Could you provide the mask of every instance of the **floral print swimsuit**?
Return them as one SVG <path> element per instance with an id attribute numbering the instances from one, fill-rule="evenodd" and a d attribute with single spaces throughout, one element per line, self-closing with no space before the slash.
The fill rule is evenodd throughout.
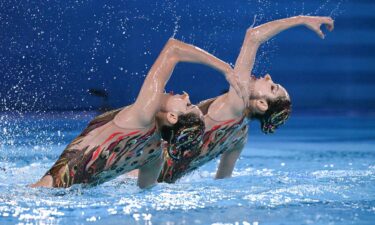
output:
<path id="1" fill-rule="evenodd" d="M 103 126 L 113 120 L 113 119 L 121 109 L 117 109 L 101 115 L 92 120 L 87 127 L 73 142 L 68 145 L 59 158 L 46 175 L 51 175 L 53 179 L 53 187 L 68 187 L 74 184 L 81 183 L 92 185 L 99 184 L 114 178 L 121 174 L 125 173 L 138 168 L 157 158 L 162 154 L 161 147 L 161 139 L 155 125 L 147 129 L 136 129 L 131 131 L 124 129 L 113 133 L 102 143 L 96 146 L 92 147 L 87 146 L 82 148 L 75 147 L 87 137 L 90 132 Z"/>
<path id="2" fill-rule="evenodd" d="M 159 182 L 173 183 L 174 182 L 183 176 L 193 171 L 199 167 L 217 157 L 223 153 L 232 149 L 241 144 L 245 144 L 247 140 L 248 128 L 248 120 L 244 117 L 241 118 L 224 121 L 204 133 L 203 142 L 199 148 L 199 151 L 192 151 L 185 154 L 184 158 L 177 161 L 178 160 L 171 159 L 164 149 L 164 156 L 165 158 L 163 167 L 158 179 Z"/>

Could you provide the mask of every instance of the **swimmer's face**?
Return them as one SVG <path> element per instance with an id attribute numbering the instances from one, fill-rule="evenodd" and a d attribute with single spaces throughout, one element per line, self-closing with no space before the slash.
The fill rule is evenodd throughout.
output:
<path id="1" fill-rule="evenodd" d="M 162 111 L 167 112 L 172 112 L 177 114 L 178 115 L 186 114 L 188 113 L 192 113 L 200 117 L 204 117 L 202 113 L 196 105 L 192 105 L 190 101 L 189 96 L 188 94 L 184 92 L 183 94 L 169 95 L 166 102 L 165 103 L 162 107 Z"/>
<path id="2" fill-rule="evenodd" d="M 284 87 L 283 87 L 279 84 L 274 83 L 270 75 L 268 74 L 255 80 L 254 82 L 255 82 L 252 88 L 252 99 L 261 99 L 261 98 L 265 99 L 274 100 L 272 99 L 283 98 L 290 99 L 289 95 L 285 89 Z"/>

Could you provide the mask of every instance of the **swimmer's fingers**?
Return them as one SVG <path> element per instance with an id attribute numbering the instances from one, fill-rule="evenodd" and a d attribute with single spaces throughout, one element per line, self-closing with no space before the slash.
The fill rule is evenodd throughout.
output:
<path id="1" fill-rule="evenodd" d="M 331 31 L 329 32 L 333 31 L 334 27 L 334 20 L 330 17 L 326 17 L 324 23 L 326 26 L 327 30 Z"/>
<path id="2" fill-rule="evenodd" d="M 235 75 L 234 70 L 230 66 L 226 69 L 225 74 L 226 79 L 230 85 L 235 91 L 238 96 L 243 99 L 243 101 L 246 107 L 248 106 L 249 93 L 248 92 L 248 82 L 240 80 L 240 77 Z"/>
<path id="3" fill-rule="evenodd" d="M 246 92 L 243 97 L 244 104 L 246 108 L 249 106 L 250 93 L 249 92 L 248 86 L 246 86 L 245 89 L 246 91 L 244 92 Z"/>
<path id="4" fill-rule="evenodd" d="M 325 36 L 321 29 L 320 30 L 321 24 L 319 21 L 318 23 L 314 23 L 309 26 L 311 26 L 310 28 L 316 33 L 317 33 L 318 36 L 323 39 L 325 38 Z"/>
<path id="5" fill-rule="evenodd" d="M 319 29 L 320 30 L 316 30 L 316 32 L 320 38 L 324 39 L 325 37 L 324 33 Z"/>
<path id="6" fill-rule="evenodd" d="M 245 107 L 248 107 L 249 103 L 249 94 L 250 96 L 249 89 L 249 83 L 245 81 L 241 81 L 240 84 L 241 91 L 242 97 L 244 104 Z"/>
<path id="7" fill-rule="evenodd" d="M 334 28 L 334 20 L 330 17 L 318 17 L 320 21 L 320 23 L 319 27 L 322 25 L 320 24 L 324 24 L 326 27 L 328 31 L 332 31 Z"/>
<path id="8" fill-rule="evenodd" d="M 240 95 L 239 95 L 242 99 L 245 107 L 248 107 L 249 103 L 249 86 L 250 86 L 248 81 L 239 80 Z"/>
<path id="9" fill-rule="evenodd" d="M 224 69 L 224 72 L 226 80 L 227 80 L 230 85 L 235 91 L 237 95 L 241 98 L 241 91 L 239 83 L 239 77 L 235 75 L 233 68 L 228 64 L 227 63 Z"/>
<path id="10" fill-rule="evenodd" d="M 325 37 L 325 36 L 321 29 L 321 25 L 324 24 L 325 24 L 328 30 L 331 31 L 334 29 L 334 22 L 332 18 L 328 17 L 306 17 L 306 26 L 312 30 L 316 33 L 317 33 L 320 38 L 324 39 Z"/>
<path id="11" fill-rule="evenodd" d="M 236 94 L 241 98 L 242 98 L 241 88 L 240 86 L 240 82 L 238 76 L 235 76 L 233 70 L 230 70 L 230 72 L 229 70 L 227 74 L 226 72 L 226 78 L 231 87 L 235 90 Z"/>

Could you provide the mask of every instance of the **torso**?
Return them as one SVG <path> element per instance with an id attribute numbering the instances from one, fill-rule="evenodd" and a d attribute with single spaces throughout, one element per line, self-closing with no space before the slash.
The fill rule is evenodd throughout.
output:
<path id="1" fill-rule="evenodd" d="M 192 161 L 191 165 L 192 169 L 197 168 L 209 161 L 217 157 L 224 152 L 229 151 L 234 148 L 233 147 L 237 145 L 246 143 L 247 139 L 248 127 L 247 125 L 248 123 L 246 118 L 242 118 L 238 119 L 235 119 L 222 122 L 215 126 L 205 133 L 202 146 L 200 155 Z"/>
<path id="2" fill-rule="evenodd" d="M 134 128 L 130 129 L 122 128 L 116 125 L 113 120 L 114 116 L 122 109 L 118 109 L 102 115 L 95 118 L 81 134 L 73 142 L 69 144 L 53 167 L 46 173 L 53 176 L 53 187 L 68 187 L 75 183 L 98 184 L 114 178 L 123 173 L 136 169 L 157 158 L 162 153 L 161 148 L 161 139 L 154 123 L 148 128 Z"/>
<path id="3" fill-rule="evenodd" d="M 206 130 L 203 138 L 203 142 L 200 147 L 199 151 L 196 151 L 180 160 L 176 161 L 169 157 L 165 150 L 164 152 L 165 162 L 161 173 L 158 180 L 160 182 L 166 182 L 170 183 L 174 182 L 186 174 L 191 172 L 225 152 L 231 150 L 237 145 L 246 143 L 248 131 L 248 120 L 244 117 L 240 117 L 240 118 L 223 121 L 211 121 L 209 122 L 217 124 L 207 130 Z M 206 116 L 205 122 L 210 118 Z"/>

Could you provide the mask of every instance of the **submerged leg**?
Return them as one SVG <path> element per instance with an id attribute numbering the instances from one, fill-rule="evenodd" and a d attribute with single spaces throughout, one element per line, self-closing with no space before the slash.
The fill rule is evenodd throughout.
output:
<path id="1" fill-rule="evenodd" d="M 134 177 L 138 177 L 139 171 L 138 169 L 134 170 L 133 170 L 127 173 L 126 172 L 126 176 L 136 178 Z"/>
<path id="2" fill-rule="evenodd" d="M 222 154 L 219 165 L 216 175 L 215 179 L 221 179 L 231 177 L 235 165 L 237 160 L 239 157 L 241 152 L 244 147 L 244 143 L 241 143 L 237 145 L 232 149 Z"/>
<path id="3" fill-rule="evenodd" d="M 151 186 L 157 183 L 157 179 L 159 175 L 161 170 L 162 164 L 164 160 L 163 154 L 161 154 L 160 157 L 145 165 L 139 169 L 138 176 L 138 180 L 137 184 L 141 189 L 146 188 Z"/>

